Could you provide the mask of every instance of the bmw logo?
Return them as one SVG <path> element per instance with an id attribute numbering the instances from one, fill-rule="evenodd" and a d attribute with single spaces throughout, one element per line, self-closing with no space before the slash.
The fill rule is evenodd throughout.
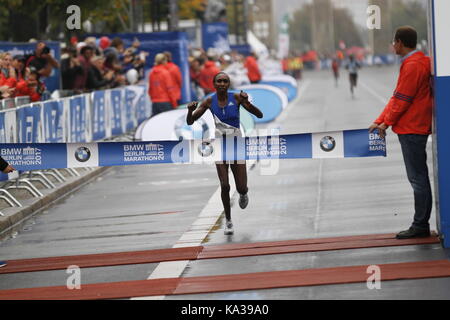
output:
<path id="1" fill-rule="evenodd" d="M 335 140 L 333 137 L 329 136 L 324 136 L 320 141 L 320 147 L 323 151 L 328 152 L 330 152 L 335 148 L 336 144 Z"/>
<path id="2" fill-rule="evenodd" d="M 213 153 L 214 149 L 210 142 L 202 142 L 198 147 L 198 151 L 201 156 L 203 157 L 207 157 L 211 155 Z"/>
<path id="3" fill-rule="evenodd" d="M 85 162 L 89 160 L 91 156 L 91 154 L 90 150 L 86 147 L 79 147 L 75 152 L 75 158 L 80 162 Z"/>

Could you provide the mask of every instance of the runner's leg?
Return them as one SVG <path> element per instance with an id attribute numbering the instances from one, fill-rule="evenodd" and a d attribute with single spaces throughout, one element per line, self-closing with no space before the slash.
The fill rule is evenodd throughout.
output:
<path id="1" fill-rule="evenodd" d="M 228 167 L 229 165 L 225 163 L 226 164 L 216 164 L 216 167 L 220 182 L 221 190 L 221 197 L 224 209 L 226 219 L 231 220 L 230 200 L 230 196 L 229 194 L 230 190 L 230 186 L 228 176 Z"/>
<path id="2" fill-rule="evenodd" d="M 245 194 L 248 192 L 247 181 L 247 176 L 246 163 L 239 163 L 235 164 L 231 164 L 230 166 L 235 180 L 236 186 L 237 191 L 241 194 Z"/>

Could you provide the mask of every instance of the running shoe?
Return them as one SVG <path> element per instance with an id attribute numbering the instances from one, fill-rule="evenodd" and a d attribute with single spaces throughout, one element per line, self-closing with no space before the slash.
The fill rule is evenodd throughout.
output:
<path id="1" fill-rule="evenodd" d="M 7 265 L 7 262 L 5 261 L 0 261 L 0 267 L 3 267 Z"/>
<path id="2" fill-rule="evenodd" d="M 249 200 L 248 195 L 246 194 L 240 194 L 239 201 L 239 205 L 241 209 L 245 209 L 247 207 Z"/>
<path id="3" fill-rule="evenodd" d="M 233 224 L 231 220 L 227 220 L 226 223 L 224 233 L 226 235 L 230 235 L 234 234 L 233 225 Z"/>

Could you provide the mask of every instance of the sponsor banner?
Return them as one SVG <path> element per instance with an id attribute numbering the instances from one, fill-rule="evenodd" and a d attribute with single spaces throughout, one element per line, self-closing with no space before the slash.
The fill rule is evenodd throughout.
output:
<path id="1" fill-rule="evenodd" d="M 105 91 L 96 91 L 91 94 L 92 102 L 91 106 L 92 106 L 91 112 L 92 116 L 92 134 L 93 140 L 99 140 L 103 139 L 107 137 L 106 116 L 107 116 L 106 111 Z"/>
<path id="2" fill-rule="evenodd" d="M 20 107 L 16 109 L 16 113 L 18 128 L 18 143 L 36 143 L 41 141 L 41 107 L 42 107 L 40 103 L 36 103 L 31 105 Z"/>
<path id="3" fill-rule="evenodd" d="M 386 143 L 375 133 L 369 133 L 367 129 L 306 134 L 297 134 L 274 136 L 236 137 L 227 137 L 223 139 L 139 142 L 117 142 L 53 144 L 0 144 L 1 156 L 18 170 L 28 170 L 73 167 L 111 166 L 168 163 L 213 163 L 217 161 L 226 161 L 256 159 L 267 159 L 330 158 L 361 157 L 386 156 Z"/>
<path id="4" fill-rule="evenodd" d="M 110 119 L 109 119 L 111 127 L 111 133 L 113 136 L 120 135 L 124 133 L 123 124 L 122 104 L 123 98 L 121 89 L 109 90 L 110 96 L 109 108 L 110 107 L 109 113 Z"/>
<path id="5" fill-rule="evenodd" d="M 340 158 L 344 157 L 344 143 L 343 132 L 342 131 L 338 132 L 329 132 L 326 134 L 320 133 L 316 133 L 312 134 L 312 154 L 313 158 Z"/>
<path id="6" fill-rule="evenodd" d="M 136 104 L 139 98 L 134 90 L 128 89 L 130 88 L 125 88 L 123 92 L 124 92 L 125 112 L 125 127 L 126 133 L 136 127 L 136 125 L 137 125 L 135 116 Z"/>
<path id="7" fill-rule="evenodd" d="M 88 123 L 88 108 L 86 105 L 86 95 L 81 95 L 70 98 L 69 103 L 69 136 L 70 142 L 86 142 L 89 140 Z"/>
<path id="8" fill-rule="evenodd" d="M 286 95 L 288 99 L 289 103 L 290 102 L 295 99 L 295 98 L 297 94 L 297 87 L 292 85 L 290 82 L 278 81 L 263 80 L 258 83 L 260 84 L 264 84 L 274 86 L 281 89 Z"/>
<path id="9" fill-rule="evenodd" d="M 182 141 L 166 141 L 144 142 L 116 142 L 112 143 L 106 142 L 102 143 L 98 143 L 98 148 L 100 156 L 99 161 L 99 166 L 108 166 L 142 164 L 176 163 L 187 163 L 189 160 L 189 152 L 190 142 L 186 140 Z"/>
<path id="10" fill-rule="evenodd" d="M 0 143 L 15 143 L 17 142 L 16 119 L 16 110 L 6 110 L 4 111 L 0 111 Z"/>
<path id="11" fill-rule="evenodd" d="M 19 144 L 4 144 L 0 145 L 0 156 L 11 165 L 18 170 L 28 171 L 29 170 L 36 170 L 66 168 L 68 168 L 66 156 L 66 144 L 56 143 L 23 143 Z"/>
<path id="12" fill-rule="evenodd" d="M 67 145 L 66 154 L 67 160 L 67 164 L 69 168 L 78 167 L 95 167 L 99 166 L 99 160 L 98 143 L 72 143 Z"/>
<path id="13" fill-rule="evenodd" d="M 65 137 L 64 130 L 65 126 L 64 115 L 64 102 L 61 100 L 51 100 L 53 101 L 44 102 L 42 108 L 43 130 L 43 141 L 50 143 L 61 143 L 65 141 Z"/>
<path id="14" fill-rule="evenodd" d="M 283 109 L 287 106 L 288 102 L 287 97 L 282 90 L 276 87 L 267 85 L 258 85 L 250 85 L 242 86 L 237 88 L 237 92 L 241 92 L 239 91 L 242 90 L 248 94 L 250 102 L 260 109 L 263 114 L 263 118 L 260 119 L 252 115 L 254 119 L 255 123 L 265 123 L 270 122 L 276 119 L 281 113 Z"/>
<path id="15" fill-rule="evenodd" d="M 202 38 L 203 48 L 207 51 L 211 48 L 215 49 L 217 54 L 222 54 L 222 53 L 231 51 L 228 38 L 228 24 L 224 22 L 215 22 L 211 23 L 202 23 Z"/>
<path id="16" fill-rule="evenodd" d="M 134 110 L 135 114 L 135 120 L 133 120 L 137 122 L 137 125 L 142 123 L 144 121 L 150 116 L 151 110 L 150 105 L 147 105 L 146 96 L 146 86 L 142 85 L 139 85 L 135 86 L 128 86 L 127 89 L 133 91 L 135 95 L 133 99 Z"/>

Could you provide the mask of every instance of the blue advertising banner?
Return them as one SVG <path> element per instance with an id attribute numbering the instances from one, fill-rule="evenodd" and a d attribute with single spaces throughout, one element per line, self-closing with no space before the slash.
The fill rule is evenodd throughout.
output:
<path id="1" fill-rule="evenodd" d="M 112 135 L 119 135 L 124 133 L 122 122 L 122 116 L 123 118 L 122 109 L 122 90 L 119 89 L 109 90 L 110 94 L 110 110 L 109 115 L 110 113 L 111 131 Z"/>
<path id="2" fill-rule="evenodd" d="M 86 99 L 84 95 L 81 95 L 70 98 L 69 105 L 69 134 L 70 142 L 87 142 L 87 116 Z"/>
<path id="3" fill-rule="evenodd" d="M 126 132 L 133 129 L 136 125 L 135 120 L 135 111 L 137 100 L 137 95 L 134 90 L 132 90 L 128 88 L 127 87 L 124 91 L 125 97 L 124 96 L 125 106 L 125 128 Z"/>
<path id="4" fill-rule="evenodd" d="M 288 98 L 289 103 L 290 102 L 296 98 L 297 94 L 297 87 L 294 86 L 288 82 L 278 81 L 267 81 L 263 80 L 258 83 L 260 84 L 265 84 L 274 86 L 279 88 L 285 93 Z"/>
<path id="5" fill-rule="evenodd" d="M 106 108 L 105 95 L 105 91 L 96 91 L 92 93 L 92 102 L 91 106 L 92 106 L 91 112 L 92 116 L 92 134 L 93 140 L 100 140 L 106 138 L 107 133 L 106 132 Z"/>
<path id="6" fill-rule="evenodd" d="M 60 143 L 65 142 L 64 131 L 64 108 L 62 100 L 51 100 L 53 101 L 44 102 L 42 107 L 43 123 L 43 141 L 51 143 Z"/>
<path id="7" fill-rule="evenodd" d="M 228 24 L 224 22 L 216 22 L 212 23 L 202 23 L 202 45 L 203 49 L 207 51 L 209 48 L 214 48 L 218 54 L 222 54 L 222 53 L 231 51 L 228 38 Z"/>
<path id="8" fill-rule="evenodd" d="M 4 42 L 0 42 L 0 52 L 9 52 L 12 56 L 19 55 L 24 55 L 24 56 L 33 54 L 36 48 L 36 43 L 24 43 Z M 60 69 L 54 68 L 50 76 L 42 79 L 48 91 L 52 92 L 56 90 L 61 89 L 61 78 Z M 58 61 L 62 60 L 61 59 L 61 54 L 60 43 L 51 41 L 45 41 L 46 45 L 49 47 L 51 55 Z"/>
<path id="9" fill-rule="evenodd" d="M 171 163 L 211 163 L 215 161 L 224 161 L 258 159 L 276 160 L 283 159 L 365 157 L 386 156 L 386 142 L 376 133 L 369 133 L 367 129 L 316 133 L 247 137 L 228 137 L 224 139 L 167 141 L 78 143 L 63 144 L 59 143 L 47 144 L 0 144 L 0 155 L 18 170 L 28 170 L 73 167 L 133 165 L 146 164 Z"/>
<path id="10" fill-rule="evenodd" d="M 18 170 L 25 170 L 23 171 L 33 170 L 67 168 L 66 144 L 60 143 L 43 143 L 35 144 L 24 143 L 20 144 L 12 144 L 0 145 L 0 153 L 1 157 Z"/>
<path id="11" fill-rule="evenodd" d="M 41 104 L 34 104 L 17 108 L 16 112 L 18 128 L 18 139 L 19 143 L 34 143 L 39 142 L 40 137 L 41 121 Z"/>
<path id="12" fill-rule="evenodd" d="M 6 143 L 8 142 L 6 138 L 6 127 L 5 118 L 5 114 L 4 112 L 0 112 L 0 143 Z"/>

